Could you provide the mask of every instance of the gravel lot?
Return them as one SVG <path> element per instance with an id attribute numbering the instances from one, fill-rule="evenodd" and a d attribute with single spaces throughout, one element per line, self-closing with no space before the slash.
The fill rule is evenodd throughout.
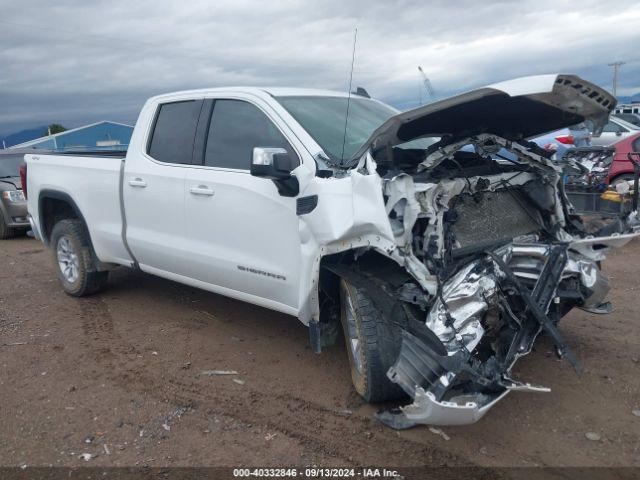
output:
<path id="1" fill-rule="evenodd" d="M 561 330 L 586 369 L 579 378 L 568 363 L 557 360 L 547 338 L 539 339 L 536 350 L 517 365 L 516 377 L 552 387 L 549 394 L 513 393 L 474 426 L 442 428 L 449 440 L 423 426 L 399 433 L 381 426 L 372 416 L 378 407 L 363 404 L 351 387 L 344 347 L 340 345 L 315 356 L 309 348 L 307 330 L 294 318 L 123 268 L 111 274 L 108 290 L 91 298 L 77 299 L 65 295 L 58 286 L 48 251 L 37 241 L 25 238 L 0 242 L 0 464 L 7 466 L 108 466 L 200 466 L 204 465 L 249 466 L 370 466 L 467 465 L 502 466 L 640 466 L 640 417 L 632 412 L 640 410 L 640 313 L 638 274 L 640 241 L 612 254 L 604 268 L 612 280 L 615 313 L 601 317 L 574 310 L 561 324 Z M 203 376 L 205 370 L 235 370 L 237 375 Z M 78 456 L 84 453 L 97 455 L 86 462 Z"/>

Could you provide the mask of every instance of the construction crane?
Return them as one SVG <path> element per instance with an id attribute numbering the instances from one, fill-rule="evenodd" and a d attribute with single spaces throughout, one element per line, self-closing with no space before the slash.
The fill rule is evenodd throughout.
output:
<path id="1" fill-rule="evenodd" d="M 421 66 L 418 66 L 418 69 L 423 79 L 423 83 L 426 90 L 429 98 L 429 102 L 433 102 L 435 99 L 435 92 L 429 79 L 424 72 Z M 422 104 L 422 95 L 420 103 Z"/>

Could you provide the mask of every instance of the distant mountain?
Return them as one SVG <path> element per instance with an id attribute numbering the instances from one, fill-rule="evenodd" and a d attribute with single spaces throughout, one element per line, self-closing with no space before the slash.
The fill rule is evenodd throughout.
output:
<path id="1" fill-rule="evenodd" d="M 27 129 L 0 137 L 0 148 L 2 148 L 2 141 L 4 140 L 6 147 L 8 147 L 32 140 L 38 138 L 42 137 L 44 132 L 47 130 L 47 125 L 43 125 L 29 129 Z"/>
<path id="2" fill-rule="evenodd" d="M 637 93 L 631 96 L 620 96 L 616 99 L 618 99 L 618 103 L 627 103 L 640 102 L 640 93 Z"/>

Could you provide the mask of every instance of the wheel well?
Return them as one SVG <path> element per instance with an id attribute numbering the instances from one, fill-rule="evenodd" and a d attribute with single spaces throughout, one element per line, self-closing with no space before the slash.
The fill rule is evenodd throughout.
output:
<path id="1" fill-rule="evenodd" d="M 427 305 L 420 302 L 420 298 L 424 295 L 414 278 L 401 266 L 388 257 L 374 250 L 367 250 L 361 256 L 362 250 L 352 250 L 323 257 L 320 264 L 320 338 L 323 346 L 332 344 L 327 342 L 329 336 L 324 332 L 333 333 L 340 324 L 340 283 L 341 277 L 359 289 L 367 292 L 375 309 L 381 313 L 383 321 L 389 323 L 389 328 L 397 328 L 404 329 L 426 341 L 438 352 L 444 348 L 434 333 L 427 328 L 424 320 L 426 313 Z"/>
<path id="2" fill-rule="evenodd" d="M 363 272 L 367 272 L 371 275 L 389 279 L 389 276 L 400 277 L 405 281 L 411 277 L 406 270 L 390 258 L 375 250 L 367 250 L 364 252 L 357 250 L 349 250 L 342 252 L 322 257 L 320 264 L 321 272 L 326 271 L 334 276 L 337 280 L 333 279 L 339 283 L 339 275 L 333 271 L 337 270 L 332 267 L 338 264 L 348 268 L 351 267 Z M 338 287 L 335 287 L 337 292 Z M 321 281 L 321 288 L 323 286 Z"/>
<path id="3" fill-rule="evenodd" d="M 86 226 L 84 220 L 73 200 L 65 194 L 54 192 L 42 193 L 39 200 L 39 212 L 41 232 L 44 243 L 48 244 L 50 240 L 52 231 L 56 223 L 62 220 L 69 219 L 81 219 L 85 230 Z"/>
<path id="4" fill-rule="evenodd" d="M 320 337 L 318 339 L 320 343 L 319 347 L 331 346 L 336 343 L 340 329 L 340 277 L 335 273 L 323 266 L 324 259 L 321 259 L 321 265 L 319 275 L 318 296 L 320 316 L 319 317 L 320 321 L 319 328 Z"/>
<path id="5" fill-rule="evenodd" d="M 397 287 L 411 279 L 410 275 L 394 261 L 382 254 L 374 250 L 369 250 L 360 255 L 356 256 L 357 250 L 351 250 L 326 256 L 321 259 L 320 266 L 319 291 L 320 315 L 320 324 L 339 322 L 340 308 L 340 281 L 345 275 L 352 283 L 363 276 L 377 278 Z M 347 274 L 347 271 L 352 271 L 353 275 Z"/>

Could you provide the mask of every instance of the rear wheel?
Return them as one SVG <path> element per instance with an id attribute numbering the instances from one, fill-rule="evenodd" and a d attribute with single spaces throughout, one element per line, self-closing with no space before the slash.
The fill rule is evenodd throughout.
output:
<path id="1" fill-rule="evenodd" d="M 387 371 L 394 363 L 399 352 L 400 342 L 399 332 L 391 322 L 384 321 L 381 313 L 374 305 L 371 298 L 365 290 L 354 286 L 344 280 L 340 280 L 341 318 L 350 366 L 352 381 L 357 392 L 368 402 L 379 402 L 401 398 L 404 394 L 400 387 L 389 380 L 386 375 Z"/>
<path id="2" fill-rule="evenodd" d="M 79 297 L 96 293 L 106 284 L 108 277 L 108 272 L 102 272 L 96 271 L 96 262 L 88 236 L 81 222 L 75 219 L 60 220 L 54 227 L 51 236 L 51 250 L 58 277 L 66 293 L 70 295 Z"/>
<path id="3" fill-rule="evenodd" d="M 7 225 L 3 214 L 1 210 L 0 213 L 0 239 L 6 239 L 14 237 L 16 235 L 16 231 L 15 229 L 8 226 Z"/>

